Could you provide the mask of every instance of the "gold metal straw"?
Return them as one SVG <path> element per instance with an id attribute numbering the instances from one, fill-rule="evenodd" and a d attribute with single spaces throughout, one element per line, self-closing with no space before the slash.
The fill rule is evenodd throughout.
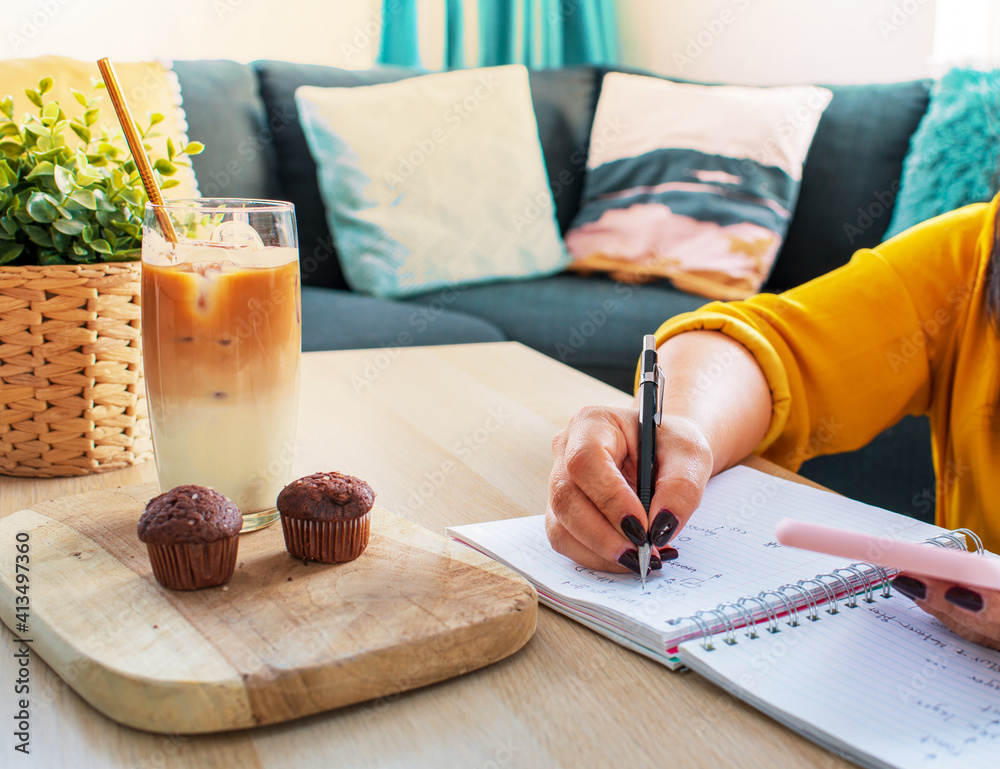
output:
<path id="1" fill-rule="evenodd" d="M 166 211 L 162 208 L 163 200 L 137 128 L 119 84 L 114 68 L 109 59 L 107 57 L 100 59 L 97 63 L 110 96 L 130 150 L 149 200 L 154 206 L 154 212 L 165 237 L 169 242 L 177 243 L 177 235 Z"/>

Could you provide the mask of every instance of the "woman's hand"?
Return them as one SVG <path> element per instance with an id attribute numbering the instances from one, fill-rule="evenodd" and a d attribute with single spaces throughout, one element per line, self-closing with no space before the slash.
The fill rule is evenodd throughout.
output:
<path id="1" fill-rule="evenodd" d="M 1000 591 L 966 587 L 918 574 L 906 572 L 899 575 L 892 581 L 892 587 L 913 600 L 922 609 L 932 615 L 962 637 L 988 647 L 1000 650 Z"/>
<path id="2" fill-rule="evenodd" d="M 550 478 L 546 529 L 553 548 L 584 566 L 602 571 L 638 571 L 638 547 L 649 533 L 654 550 L 651 567 L 655 570 L 678 553 L 668 544 L 699 505 L 709 477 L 749 455 L 765 435 L 773 407 L 767 379 L 749 351 L 738 342 L 718 332 L 701 330 L 682 333 L 662 343 L 657 354 L 664 374 L 661 422 L 657 432 L 657 474 L 648 517 L 635 491 L 639 428 L 637 410 L 594 406 L 581 409 L 553 440 L 554 465 Z"/>
<path id="3" fill-rule="evenodd" d="M 635 490 L 638 444 L 638 412 L 634 409 L 596 407 L 582 408 L 553 440 L 554 463 L 549 484 L 549 508 L 546 515 L 546 530 L 553 549 L 589 568 L 612 572 L 638 571 L 638 545 L 645 541 L 647 530 L 654 546 L 650 568 L 660 569 L 662 561 L 677 558 L 677 551 L 667 545 L 699 505 L 713 466 L 713 454 L 704 433 L 692 419 L 664 414 L 657 435 L 657 478 L 648 518 Z"/>

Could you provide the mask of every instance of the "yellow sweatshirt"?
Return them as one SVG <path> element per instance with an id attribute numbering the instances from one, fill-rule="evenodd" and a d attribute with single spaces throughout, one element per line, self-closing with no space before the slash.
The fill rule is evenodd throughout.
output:
<path id="1" fill-rule="evenodd" d="M 930 419 L 936 480 L 937 524 L 950 528 L 967 527 L 978 533 L 989 550 L 1000 551 L 1000 416 L 994 421 L 1000 399 L 1000 344 L 986 313 L 985 284 L 998 198 L 991 204 L 975 204 L 930 220 L 874 248 L 858 251 L 847 265 L 783 294 L 761 294 L 743 302 L 715 303 L 665 322 L 656 333 L 658 343 L 680 332 L 698 329 L 718 330 L 740 342 L 754 355 L 769 381 L 773 405 L 770 427 L 755 453 L 795 471 L 809 457 L 858 449 L 907 414 L 926 414 Z"/>

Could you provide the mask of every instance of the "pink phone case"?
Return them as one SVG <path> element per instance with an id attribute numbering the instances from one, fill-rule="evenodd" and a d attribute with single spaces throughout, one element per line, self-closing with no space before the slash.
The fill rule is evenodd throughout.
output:
<path id="1" fill-rule="evenodd" d="M 786 518 L 778 522 L 775 535 L 780 544 L 860 561 L 873 563 L 964 585 L 1000 590 L 1000 559 L 979 556 L 973 553 L 947 549 L 932 545 L 898 541 L 888 537 L 848 531 Z"/>

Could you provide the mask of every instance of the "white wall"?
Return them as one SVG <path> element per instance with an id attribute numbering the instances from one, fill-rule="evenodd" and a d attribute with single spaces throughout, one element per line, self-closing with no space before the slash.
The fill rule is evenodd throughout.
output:
<path id="1" fill-rule="evenodd" d="M 932 55 L 932 65 L 940 70 L 951 64 L 971 64 L 981 66 L 1000 66 L 1000 0 L 939 0 L 937 9 L 934 47 Z"/>
<path id="2" fill-rule="evenodd" d="M 93 61 L 104 56 L 119 60 L 146 60 L 156 58 L 228 58 L 246 62 L 263 57 L 352 68 L 367 68 L 373 63 L 381 28 L 381 0 L 0 0 L 0 58 L 18 58 L 54 53 Z"/>
<path id="3" fill-rule="evenodd" d="M 948 62 L 1000 63 L 1000 0 L 616 0 L 624 63 L 663 73 L 699 80 L 739 83 L 838 82 L 890 81 L 939 74 Z M 84 59 L 231 58 L 240 61 L 269 58 L 361 69 L 373 64 L 381 31 L 381 0 L 0 0 L 0 59 L 58 53 Z M 399 0 L 419 4 L 423 64 L 432 70 L 440 67 L 444 0 Z M 475 60 L 476 0 L 465 0 L 469 60 Z"/>
<path id="4" fill-rule="evenodd" d="M 622 48 L 626 63 L 670 75 L 705 81 L 754 84 L 817 82 L 835 83 L 892 81 L 925 76 L 930 73 L 937 5 L 965 2 L 961 0 L 697 0 L 617 0 Z"/>

